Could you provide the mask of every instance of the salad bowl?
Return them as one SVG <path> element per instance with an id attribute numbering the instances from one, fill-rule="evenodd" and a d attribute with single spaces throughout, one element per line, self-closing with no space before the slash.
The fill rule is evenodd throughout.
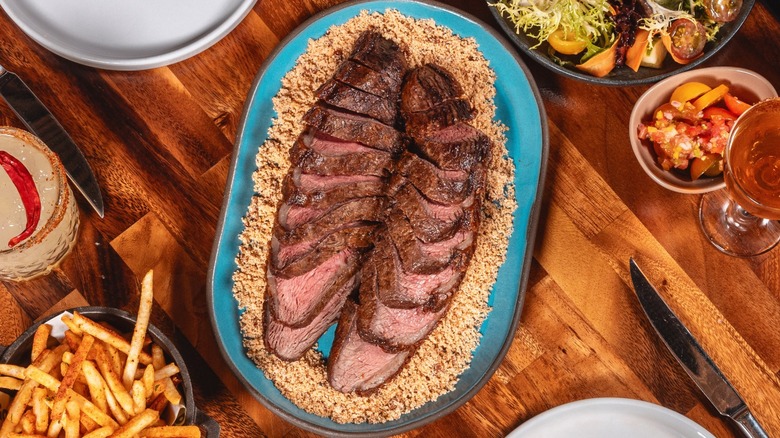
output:
<path id="1" fill-rule="evenodd" d="M 578 62 L 579 56 L 559 56 L 560 60 L 569 61 L 568 65 L 563 65 L 555 60 L 550 45 L 545 41 L 540 44 L 535 38 L 523 32 L 522 26 L 518 32 L 516 24 L 504 14 L 500 12 L 496 5 L 500 0 L 487 0 L 488 7 L 500 27 L 514 44 L 523 52 L 535 61 L 550 70 L 566 77 L 597 85 L 610 86 L 630 86 L 654 83 L 678 73 L 694 69 L 709 59 L 724 47 L 734 36 L 747 18 L 756 0 L 744 0 L 738 14 L 732 21 L 722 24 L 714 40 L 707 42 L 701 56 L 686 64 L 678 64 L 668 54 L 659 68 L 641 67 L 636 72 L 625 66 L 615 68 L 609 73 L 602 77 L 597 77 L 574 68 L 573 64 Z M 533 34 L 533 29 L 528 31 Z"/>

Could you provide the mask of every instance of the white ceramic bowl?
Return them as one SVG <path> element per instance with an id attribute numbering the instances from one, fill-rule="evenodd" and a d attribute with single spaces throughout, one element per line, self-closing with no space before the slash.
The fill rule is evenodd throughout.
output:
<path id="1" fill-rule="evenodd" d="M 636 101 L 629 119 L 629 137 L 632 148 L 641 166 L 651 179 L 667 189 L 681 193 L 690 194 L 704 193 L 726 187 L 722 176 L 711 178 L 703 177 L 694 181 L 680 173 L 665 170 L 657 163 L 656 156 L 649 141 L 641 141 L 637 136 L 639 123 L 650 119 L 653 111 L 659 106 L 667 101 L 676 87 L 686 82 L 697 81 L 713 87 L 722 83 L 729 86 L 730 92 L 746 102 L 752 103 L 778 95 L 776 90 L 768 80 L 753 71 L 736 67 L 711 67 L 688 71 L 670 77 L 659 82 L 650 88 Z"/>

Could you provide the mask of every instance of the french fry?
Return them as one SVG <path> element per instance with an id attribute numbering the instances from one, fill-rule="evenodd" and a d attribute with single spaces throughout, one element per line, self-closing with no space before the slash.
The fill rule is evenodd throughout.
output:
<path id="1" fill-rule="evenodd" d="M 45 388 L 37 387 L 33 391 L 31 406 L 36 419 L 35 424 L 35 429 L 36 433 L 43 434 L 47 432 L 49 425 L 49 406 L 46 404 L 45 399 L 47 395 L 47 391 Z"/>
<path id="2" fill-rule="evenodd" d="M 133 400 L 134 410 L 135 414 L 143 412 L 146 408 L 146 394 L 145 390 L 144 385 L 140 380 L 135 380 L 132 385 L 131 390 L 131 395 Z"/>
<path id="3" fill-rule="evenodd" d="M 81 438 L 106 438 L 110 436 L 115 430 L 107 426 L 103 426 L 103 427 L 96 429 L 85 435 Z"/>
<path id="4" fill-rule="evenodd" d="M 8 364 L 0 364 L 0 375 L 17 378 L 18 379 L 24 379 L 24 372 L 25 368 L 20 366 Z"/>
<path id="5" fill-rule="evenodd" d="M 82 363 L 82 372 L 85 377 L 88 386 L 91 399 L 94 404 L 104 412 L 108 412 L 108 406 L 106 398 L 106 387 L 102 378 L 94 363 L 94 362 L 87 360 Z"/>
<path id="6" fill-rule="evenodd" d="M 132 398 L 119 379 L 112 366 L 102 345 L 98 343 L 95 347 L 96 351 L 96 357 L 97 365 L 107 385 L 119 404 L 125 412 L 131 415 L 134 413 L 133 403 Z"/>
<path id="7" fill-rule="evenodd" d="M 10 433 L 9 435 L 8 433 L 8 438 L 47 438 L 43 435 L 34 434 L 20 433 Z"/>
<path id="8" fill-rule="evenodd" d="M 48 324 L 39 325 L 34 334 L 33 338 L 31 354 L 31 362 L 35 360 L 42 351 L 47 348 L 50 334 L 51 334 L 52 326 Z"/>
<path id="9" fill-rule="evenodd" d="M 154 376 L 155 381 L 163 379 L 167 377 L 171 377 L 177 374 L 179 374 L 180 370 L 178 366 L 174 363 L 170 363 L 155 371 Z"/>
<path id="10" fill-rule="evenodd" d="M 69 330 L 73 332 L 75 335 L 80 336 L 82 335 L 82 332 L 80 328 L 73 322 L 73 318 L 71 316 L 63 314 L 61 318 L 60 318 L 63 323 L 67 326 Z"/>
<path id="11" fill-rule="evenodd" d="M 116 348 L 109 344 L 104 345 L 106 353 L 111 365 L 114 372 L 117 376 L 121 376 L 123 369 L 123 361 L 120 355 L 120 351 L 116 349 Z"/>
<path id="12" fill-rule="evenodd" d="M 159 345 L 153 344 L 151 348 L 152 358 L 152 362 L 151 362 L 155 369 L 159 369 L 164 367 L 166 365 L 165 360 L 163 349 Z"/>
<path id="13" fill-rule="evenodd" d="M 161 426 L 157 427 L 150 427 L 144 430 L 140 434 L 141 437 L 157 438 L 164 437 L 193 438 L 197 438 L 201 437 L 201 432 L 198 426 Z"/>
<path id="14" fill-rule="evenodd" d="M 62 418 L 55 420 L 51 421 L 46 436 L 49 438 L 54 438 L 58 437 L 63 427 Z"/>
<path id="15" fill-rule="evenodd" d="M 84 316 L 77 312 L 74 312 L 73 322 L 83 331 L 90 334 L 100 340 L 127 354 L 130 348 L 130 344 L 124 338 L 114 331 L 107 328 Z M 139 361 L 145 365 L 151 363 L 151 358 L 146 352 L 142 352 L 139 356 Z"/>
<path id="16" fill-rule="evenodd" d="M 173 404 L 180 404 L 182 397 L 170 377 L 166 377 L 168 378 L 163 379 L 164 385 L 164 394 L 166 398 Z"/>
<path id="17" fill-rule="evenodd" d="M 117 438 L 130 438 L 138 434 L 143 430 L 156 422 L 159 418 L 159 412 L 151 409 L 146 409 L 141 413 L 132 418 L 124 425 L 115 431 L 112 437 Z"/>
<path id="18" fill-rule="evenodd" d="M 23 433 L 30 434 L 35 434 L 35 415 L 31 410 L 27 410 L 23 415 L 20 423 L 21 429 Z"/>
<path id="19" fill-rule="evenodd" d="M 73 359 L 74 355 L 71 351 L 67 351 L 63 354 L 62 361 L 64 363 L 70 365 Z M 77 345 L 76 349 L 72 349 L 72 351 L 76 351 L 79 347 Z M 79 339 L 79 343 L 80 345 L 80 341 Z"/>
<path id="20" fill-rule="evenodd" d="M 153 391 L 155 371 L 154 366 L 150 364 L 145 367 L 141 380 L 144 385 L 145 393 L 148 399 L 150 398 Z"/>
<path id="21" fill-rule="evenodd" d="M 33 390 L 38 386 L 37 382 L 27 379 L 24 382 L 9 406 L 7 415 L 0 429 L 0 437 L 4 437 L 13 432 L 16 426 L 20 421 L 26 407 L 32 398 Z M 52 350 L 44 350 L 33 363 L 42 370 L 48 372 L 61 360 L 62 354 L 69 348 L 65 345 L 61 345 Z"/>
<path id="22" fill-rule="evenodd" d="M 75 401 L 71 400 L 67 401 L 66 408 L 67 414 L 65 428 L 65 438 L 79 438 L 80 432 L 80 424 L 81 410 L 79 404 Z"/>
<path id="23" fill-rule="evenodd" d="M 78 348 L 78 346 L 81 342 L 81 336 L 75 334 L 69 330 L 64 332 L 64 341 L 69 347 L 71 351 L 76 351 Z"/>
<path id="24" fill-rule="evenodd" d="M 51 413 L 51 418 L 59 418 L 65 410 L 67 401 L 66 396 L 68 392 L 73 386 L 81 372 L 81 365 L 86 358 L 94 343 L 95 337 L 85 333 L 82 337 L 81 343 L 73 357 L 67 372 L 63 374 L 63 378 L 56 392 Z"/>
<path id="25" fill-rule="evenodd" d="M 14 377 L 0 376 L 0 388 L 13 390 L 15 391 L 20 389 L 22 385 L 23 381 Z"/>
<path id="26" fill-rule="evenodd" d="M 128 355 L 123 372 L 122 382 L 126 388 L 130 388 L 133 383 L 139 361 L 139 357 L 143 347 L 150 319 L 153 302 L 153 271 L 149 270 L 144 277 L 142 281 L 140 299 L 138 313 L 130 344 L 130 348 L 126 355 Z"/>
<path id="27" fill-rule="evenodd" d="M 96 429 L 100 427 L 91 417 L 82 412 L 80 416 L 79 420 L 81 424 L 81 431 L 88 432 Z"/>

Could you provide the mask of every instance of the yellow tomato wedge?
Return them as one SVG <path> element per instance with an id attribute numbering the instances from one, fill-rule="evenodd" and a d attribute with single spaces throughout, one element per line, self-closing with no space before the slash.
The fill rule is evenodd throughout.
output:
<path id="1" fill-rule="evenodd" d="M 588 73 L 596 77 L 602 77 L 606 75 L 614 69 L 616 62 L 616 47 L 619 40 L 617 38 L 611 47 L 601 52 L 587 60 L 585 63 L 576 65 L 575 67 L 580 70 Z"/>
<path id="2" fill-rule="evenodd" d="M 708 176 L 713 177 L 722 173 L 721 165 L 722 157 L 716 154 L 707 154 L 693 159 L 690 166 L 691 178 L 693 181 L 703 176 Z"/>
<path id="3" fill-rule="evenodd" d="M 558 52 L 565 55 L 574 55 L 583 51 L 587 45 L 586 41 L 576 39 L 575 35 L 571 32 L 566 33 L 563 29 L 559 29 L 550 34 L 547 40 L 551 47 Z"/>
<path id="4" fill-rule="evenodd" d="M 698 111 L 701 111 L 706 108 L 716 103 L 724 97 L 724 95 L 728 93 L 729 89 L 725 84 L 721 84 L 716 87 L 705 93 L 701 96 L 696 99 L 693 103 L 694 108 Z"/>
<path id="5" fill-rule="evenodd" d="M 711 90 L 711 87 L 705 84 L 698 82 L 689 82 L 682 84 L 674 89 L 669 102 L 679 102 L 681 105 L 702 95 Z"/>

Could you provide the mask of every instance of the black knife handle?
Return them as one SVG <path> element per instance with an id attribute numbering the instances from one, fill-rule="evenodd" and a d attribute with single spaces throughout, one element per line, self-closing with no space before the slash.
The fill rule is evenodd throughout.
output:
<path id="1" fill-rule="evenodd" d="M 747 438 L 769 438 L 769 436 L 747 408 L 742 411 L 742 412 L 734 416 L 733 419 Z"/>

